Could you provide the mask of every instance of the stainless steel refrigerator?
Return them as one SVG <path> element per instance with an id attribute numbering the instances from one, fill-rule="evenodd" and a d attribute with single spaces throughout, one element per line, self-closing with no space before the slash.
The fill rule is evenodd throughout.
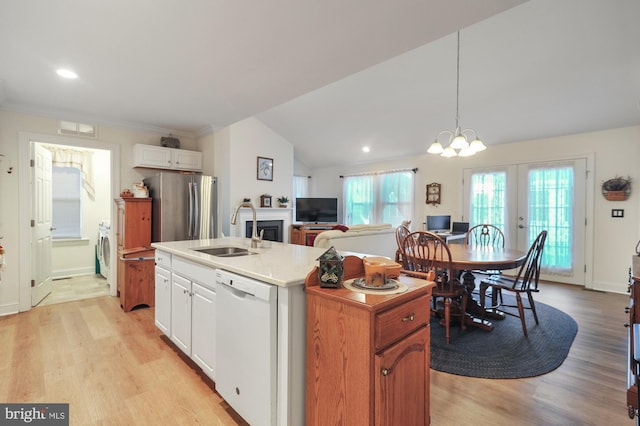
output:
<path id="1" fill-rule="evenodd" d="M 152 242 L 217 238 L 217 181 L 215 177 L 196 174 L 188 174 L 173 172 L 160 172 L 154 176 L 143 180 L 149 191 L 149 195 L 152 199 Z"/>

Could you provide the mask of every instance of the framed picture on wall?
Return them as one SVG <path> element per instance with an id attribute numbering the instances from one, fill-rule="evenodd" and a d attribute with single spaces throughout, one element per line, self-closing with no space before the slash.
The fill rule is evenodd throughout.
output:
<path id="1" fill-rule="evenodd" d="M 273 159 L 264 157 L 257 157 L 257 179 L 260 180 L 273 181 Z"/>

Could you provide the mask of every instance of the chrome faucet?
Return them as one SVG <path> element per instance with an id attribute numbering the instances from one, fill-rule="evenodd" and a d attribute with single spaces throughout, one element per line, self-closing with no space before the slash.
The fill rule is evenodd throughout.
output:
<path id="1" fill-rule="evenodd" d="M 264 229 L 260 231 L 260 236 L 257 235 L 257 223 L 256 210 L 251 202 L 244 202 L 237 206 L 231 218 L 231 224 L 236 226 L 237 215 L 240 208 L 251 208 L 253 216 L 252 225 L 251 248 L 257 248 L 258 244 L 263 239 Z"/>

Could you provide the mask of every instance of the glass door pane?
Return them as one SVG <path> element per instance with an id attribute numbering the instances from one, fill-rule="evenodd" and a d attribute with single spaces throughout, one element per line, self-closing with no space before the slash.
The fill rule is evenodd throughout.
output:
<path id="1" fill-rule="evenodd" d="M 585 263 L 584 253 L 585 249 L 584 239 L 585 225 L 585 178 L 586 162 L 582 160 L 520 165 L 518 176 L 519 188 L 517 246 L 520 250 L 527 250 L 542 229 L 548 232 L 543 255 L 541 278 L 553 281 L 584 285 L 585 279 L 584 267 Z"/>

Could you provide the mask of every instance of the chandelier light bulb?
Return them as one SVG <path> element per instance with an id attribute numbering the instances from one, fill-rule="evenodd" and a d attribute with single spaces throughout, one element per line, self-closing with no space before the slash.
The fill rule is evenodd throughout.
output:
<path id="1" fill-rule="evenodd" d="M 463 157 L 467 157 L 475 155 L 476 153 L 469 145 L 468 147 L 461 149 L 459 153 L 458 152 L 458 156 Z"/>
<path id="2" fill-rule="evenodd" d="M 458 155 L 456 151 L 450 146 L 446 148 L 445 148 L 441 154 L 441 156 L 448 158 L 457 156 Z"/>
<path id="3" fill-rule="evenodd" d="M 471 142 L 470 147 L 475 152 L 485 151 L 486 147 L 483 143 L 478 137 Z"/>
<path id="4" fill-rule="evenodd" d="M 443 146 L 441 145 L 439 141 L 438 142 L 437 140 L 432 143 L 427 152 L 433 154 L 441 154 L 444 150 Z"/>
<path id="5" fill-rule="evenodd" d="M 466 148 L 470 145 L 464 135 L 462 135 L 457 129 L 455 138 L 453 140 L 450 145 L 452 149 L 461 149 Z"/>

